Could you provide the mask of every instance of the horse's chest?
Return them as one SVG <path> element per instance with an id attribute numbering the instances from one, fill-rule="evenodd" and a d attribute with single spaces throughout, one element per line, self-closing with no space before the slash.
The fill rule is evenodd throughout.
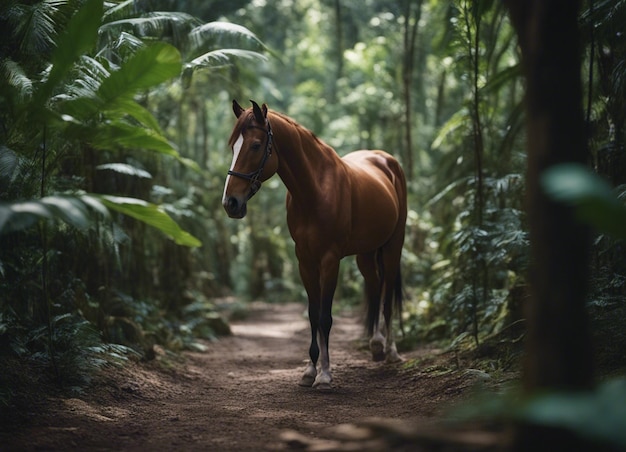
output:
<path id="1" fill-rule="evenodd" d="M 341 247 L 347 240 L 350 234 L 350 217 L 347 211 L 342 212 L 333 207 L 321 208 L 317 208 L 314 206 L 308 206 L 308 208 L 292 208 L 287 210 L 287 221 L 290 233 L 296 245 L 296 247 L 311 254 L 319 253 L 323 253 L 332 247 Z"/>

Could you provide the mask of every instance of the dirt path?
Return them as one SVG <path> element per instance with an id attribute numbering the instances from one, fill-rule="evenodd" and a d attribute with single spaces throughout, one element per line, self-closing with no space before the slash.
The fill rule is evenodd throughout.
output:
<path id="1" fill-rule="evenodd" d="M 372 417 L 392 418 L 427 423 L 466 391 L 473 383 L 466 373 L 429 365 L 407 371 L 403 365 L 386 365 L 372 362 L 362 340 L 362 329 L 355 316 L 336 315 L 331 337 L 331 362 L 333 367 L 334 389 L 328 392 L 299 387 L 297 383 L 304 368 L 308 347 L 308 323 L 303 316 L 304 306 L 295 304 L 275 305 L 251 303 L 248 318 L 232 325 L 233 335 L 209 344 L 206 352 L 186 353 L 184 362 L 169 366 L 167 357 L 160 356 L 158 363 L 134 364 L 108 372 L 88 393 L 76 398 L 58 398 L 50 401 L 42 412 L 30 413 L 26 421 L 0 440 L 0 450 L 120 450 L 129 451 L 162 450 L 191 450 L 222 451 L 275 450 L 303 447 L 294 437 L 322 438 L 337 426 Z M 410 360 L 428 355 L 433 350 L 419 350 L 402 355 Z"/>

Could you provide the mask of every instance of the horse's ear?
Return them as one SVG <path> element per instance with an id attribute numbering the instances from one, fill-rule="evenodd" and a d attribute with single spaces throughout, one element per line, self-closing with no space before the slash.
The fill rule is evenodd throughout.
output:
<path id="1" fill-rule="evenodd" d="M 251 100 L 251 102 L 253 105 L 253 111 L 255 118 L 256 121 L 261 124 L 264 124 L 266 120 L 267 114 L 267 107 L 264 103 L 263 106 L 263 110 L 255 101 Z"/>
<path id="2" fill-rule="evenodd" d="M 233 107 L 233 111 L 236 117 L 239 118 L 244 111 L 243 107 L 240 106 L 236 100 L 233 100 L 232 107 Z"/>

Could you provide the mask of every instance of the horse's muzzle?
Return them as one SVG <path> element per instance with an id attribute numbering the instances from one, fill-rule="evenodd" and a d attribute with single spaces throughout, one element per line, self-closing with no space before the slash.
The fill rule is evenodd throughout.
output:
<path id="1" fill-rule="evenodd" d="M 240 201 L 237 197 L 231 196 L 227 196 L 223 201 L 223 206 L 227 213 L 230 218 L 235 218 L 240 219 L 246 216 L 247 210 L 247 205 L 246 201 Z"/>

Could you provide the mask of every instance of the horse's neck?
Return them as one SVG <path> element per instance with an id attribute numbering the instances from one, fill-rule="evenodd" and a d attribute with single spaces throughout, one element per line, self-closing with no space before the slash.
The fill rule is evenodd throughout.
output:
<path id="1" fill-rule="evenodd" d="M 289 121 L 281 116 L 274 115 L 270 119 L 274 135 L 274 142 L 277 146 L 280 162 L 278 173 L 294 199 L 303 203 L 311 203 L 320 198 L 322 187 L 321 181 L 327 177 L 331 177 L 337 169 L 343 168 L 343 163 L 333 149 L 316 139 L 308 130 Z"/>

